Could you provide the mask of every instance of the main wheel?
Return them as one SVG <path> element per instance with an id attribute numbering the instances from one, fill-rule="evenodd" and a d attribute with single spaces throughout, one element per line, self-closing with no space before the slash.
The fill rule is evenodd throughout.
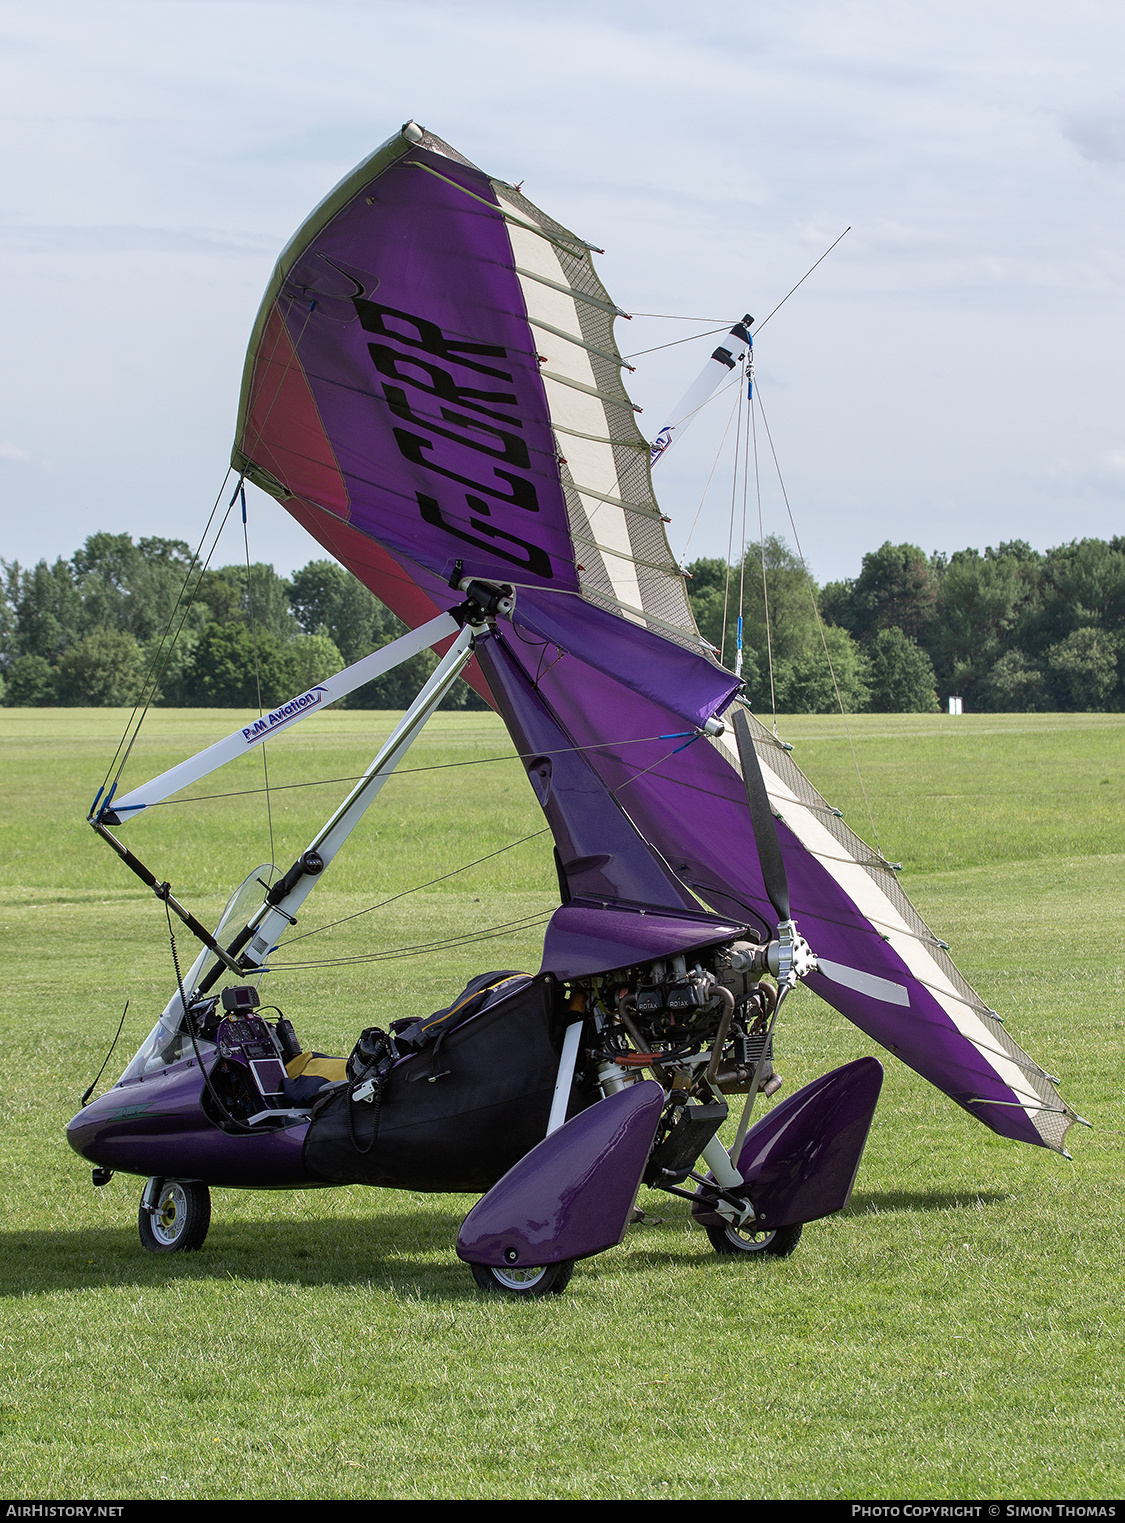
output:
<path id="1" fill-rule="evenodd" d="M 546 1266 L 528 1267 L 497 1267 L 474 1264 L 470 1266 L 476 1284 L 483 1290 L 524 1298 L 538 1297 L 550 1294 L 560 1294 L 568 1284 L 574 1268 L 574 1260 L 569 1260 Z"/>
<path id="2" fill-rule="evenodd" d="M 148 1252 L 161 1253 L 198 1251 L 202 1246 L 209 1228 L 211 1211 L 209 1190 L 204 1183 L 167 1181 L 161 1187 L 153 1210 L 146 1209 L 143 1200 L 137 1217 L 141 1244 Z"/>
<path id="3" fill-rule="evenodd" d="M 770 1231 L 760 1230 L 751 1223 L 740 1228 L 728 1223 L 723 1226 L 706 1226 L 705 1230 L 713 1248 L 717 1253 L 726 1255 L 751 1254 L 779 1257 L 787 1257 L 795 1251 L 802 1232 L 802 1224 L 786 1226 Z"/>

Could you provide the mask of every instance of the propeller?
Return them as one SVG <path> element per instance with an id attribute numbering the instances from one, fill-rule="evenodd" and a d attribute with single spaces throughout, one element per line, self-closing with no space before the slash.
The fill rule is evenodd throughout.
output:
<path id="1" fill-rule="evenodd" d="M 781 923 L 790 923 L 789 888 L 772 809 L 770 805 L 748 718 L 744 710 L 740 709 L 735 712 L 733 722 L 756 847 L 767 896 Z"/>
<path id="2" fill-rule="evenodd" d="M 800 937 L 791 919 L 788 880 L 780 848 L 774 815 L 768 797 L 748 718 L 744 710 L 738 709 L 733 721 L 755 842 L 766 894 L 779 919 L 778 932 L 779 981 L 787 978 L 792 968 L 802 977 L 804 973 L 818 971 L 832 982 L 886 1003 L 909 1006 L 909 992 L 903 985 L 836 962 L 816 958 Z"/>
<path id="3" fill-rule="evenodd" d="M 791 916 L 788 880 L 775 821 L 746 711 L 740 708 L 734 712 L 733 721 L 753 833 L 765 891 L 778 918 L 777 943 L 771 943 L 765 955 L 771 972 L 777 977 L 779 997 L 774 1009 L 775 1020 L 782 998 L 805 975 L 818 972 L 833 982 L 887 1003 L 909 1006 L 909 992 L 904 986 L 848 966 L 817 958 L 798 931 Z M 732 1162 L 741 1157 L 741 1149 L 748 1130 L 762 1065 L 760 1061 L 753 1078 L 730 1155 Z"/>

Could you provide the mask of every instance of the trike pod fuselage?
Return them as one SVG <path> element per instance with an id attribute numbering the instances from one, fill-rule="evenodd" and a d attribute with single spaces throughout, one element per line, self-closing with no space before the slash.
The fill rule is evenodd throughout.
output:
<path id="1" fill-rule="evenodd" d="M 213 1186 L 243 1188 L 298 1188 L 321 1184 L 303 1166 L 303 1144 L 308 1127 L 306 1122 L 256 1134 L 231 1134 L 221 1130 L 202 1108 L 204 1081 L 198 1062 L 191 1057 L 154 1074 L 122 1082 L 81 1110 L 67 1126 L 68 1142 L 80 1155 L 104 1169 L 143 1176 L 201 1180 Z"/>

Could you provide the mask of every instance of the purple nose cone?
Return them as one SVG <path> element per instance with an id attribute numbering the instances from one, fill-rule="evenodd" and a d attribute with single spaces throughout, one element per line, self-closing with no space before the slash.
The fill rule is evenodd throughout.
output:
<path id="1" fill-rule="evenodd" d="M 631 1085 L 586 1109 L 533 1148 L 482 1198 L 465 1219 L 458 1237 L 457 1254 L 466 1262 L 497 1267 L 538 1267 L 593 1255 L 622 1241 L 665 1098 L 661 1086 L 650 1079 Z"/>

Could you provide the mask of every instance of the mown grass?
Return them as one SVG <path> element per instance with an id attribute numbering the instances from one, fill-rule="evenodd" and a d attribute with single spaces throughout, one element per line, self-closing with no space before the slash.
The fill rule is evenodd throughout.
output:
<path id="1" fill-rule="evenodd" d="M 82 824 L 124 719 L 114 711 L 3 711 L 0 906 L 5 1143 L 0 1242 L 0 1458 L 12 1496 L 489 1498 L 1094 1497 L 1119 1494 L 1125 1469 L 1120 1365 L 1123 1195 L 1121 911 L 1125 903 L 1125 721 L 1116 716 L 868 716 L 848 722 L 883 848 L 965 972 L 1097 1130 L 1070 1134 L 1075 1161 L 1001 1141 L 892 1059 L 850 1210 L 808 1229 L 794 1258 L 765 1264 L 721 1261 L 671 1198 L 645 1195 L 652 1218 L 616 1249 L 579 1266 L 565 1296 L 526 1306 L 481 1298 L 451 1247 L 469 1198 L 370 1191 L 214 1192 L 214 1224 L 203 1252 L 170 1261 L 143 1254 L 135 1230 L 138 1181 L 120 1177 L 99 1192 L 62 1134 L 113 1033 L 126 995 L 132 1002 L 111 1072 L 119 1071 L 168 995 L 172 977 L 163 911 Z M 540 831 L 542 817 L 516 765 L 506 761 L 404 774 L 389 785 L 301 919 L 304 932 Z M 345 1052 L 361 1026 L 444 1004 L 468 976 L 487 967 L 537 967 L 540 932 L 532 930 L 464 950 L 274 974 L 269 988 L 310 1044 Z M 297 945 L 318 958 L 385 951 L 549 911 L 556 900 L 549 837 L 538 836 L 480 865 Z M 165 809 L 129 828 L 129 842 L 206 919 L 247 869 L 271 855 L 260 796 Z M 393 720 L 385 714 L 327 712 L 271 748 L 271 783 L 355 775 Z M 804 991 L 791 1001 L 778 1045 L 787 1091 L 873 1044 Z M 842 721 L 805 718 L 780 722 L 800 764 L 862 834 L 871 833 Z M 231 714 L 166 710 L 151 715 L 125 781 L 139 781 L 231 728 Z M 491 715 L 439 715 L 407 761 L 415 769 L 511 753 Z M 345 785 L 275 795 L 275 859 L 287 865 Z M 196 790 L 260 786 L 260 763 L 251 764 Z"/>

